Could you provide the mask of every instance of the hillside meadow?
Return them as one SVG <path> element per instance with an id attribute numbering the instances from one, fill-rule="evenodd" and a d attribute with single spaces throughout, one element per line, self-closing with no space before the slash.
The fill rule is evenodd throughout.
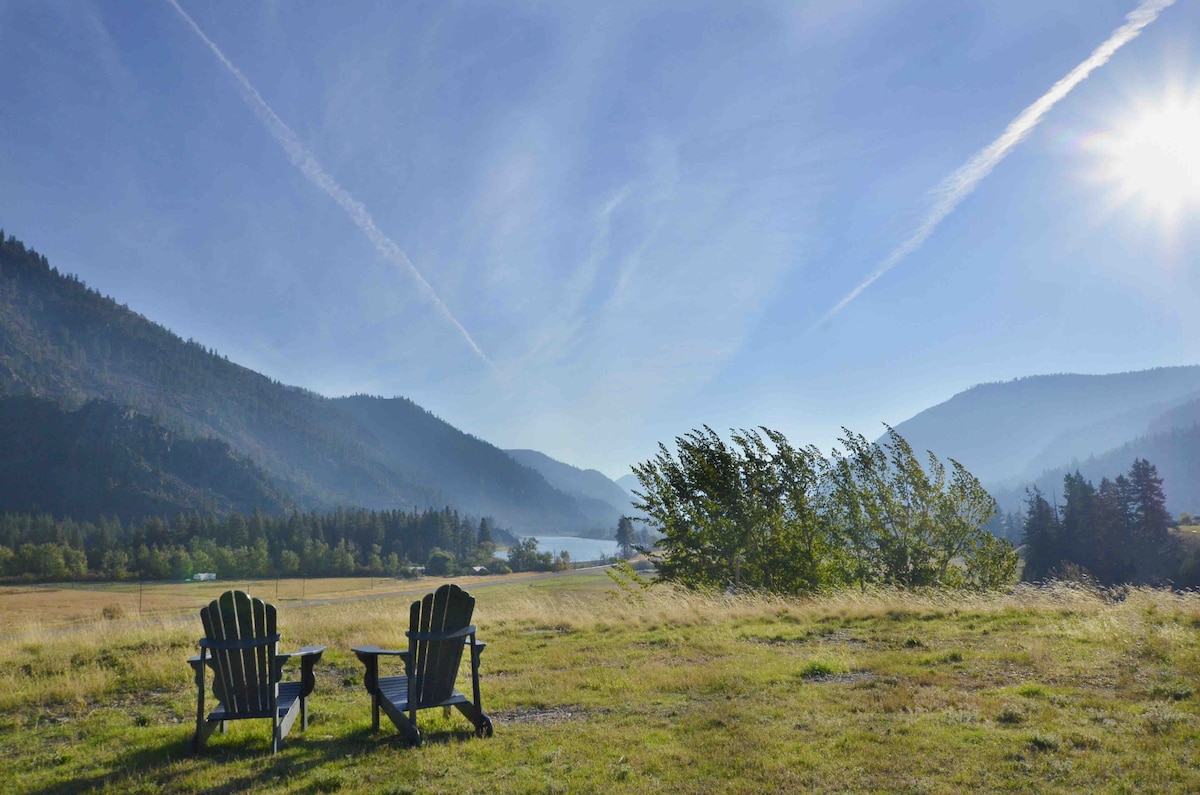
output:
<path id="1" fill-rule="evenodd" d="M 1200 792 L 1200 642 L 1200 596 L 1149 590 L 1110 594 L 1069 586 L 1023 587 L 1006 594 L 843 592 L 804 600 L 696 595 L 660 587 L 619 589 L 601 572 L 476 587 L 479 635 L 490 644 L 483 656 L 483 701 L 495 724 L 495 737 L 477 740 L 464 719 L 432 710 L 420 714 L 426 745 L 405 748 L 389 724 L 373 733 L 359 664 L 348 648 L 359 643 L 403 646 L 409 595 L 280 609 L 285 651 L 310 643 L 329 646 L 320 665 L 307 733 L 295 728 L 279 756 L 270 756 L 268 721 L 236 722 L 197 757 L 185 753 L 195 715 L 195 692 L 186 658 L 195 651 L 200 624 L 165 615 L 92 620 L 66 628 L 25 621 L 0 643 L 0 791 L 17 793 L 84 792 L 686 792 Z"/>
<path id="2" fill-rule="evenodd" d="M 330 577 L 324 578 L 241 579 L 203 582 L 137 582 L 32 584 L 0 586 L 0 636 L 12 633 L 37 633 L 42 630 L 72 627 L 83 628 L 101 618 L 198 616 L 200 608 L 229 588 L 243 590 L 285 609 L 297 603 L 330 600 L 383 598 L 401 596 L 410 599 L 432 589 L 429 581 L 398 579 L 387 577 Z M 510 575 L 455 578 L 462 588 L 470 589 L 478 583 L 520 582 L 538 578 L 536 572 Z"/>

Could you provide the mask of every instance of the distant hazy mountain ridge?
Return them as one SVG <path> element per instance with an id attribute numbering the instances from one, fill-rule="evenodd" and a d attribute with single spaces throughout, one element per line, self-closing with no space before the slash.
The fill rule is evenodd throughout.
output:
<path id="1" fill-rule="evenodd" d="M 894 427 L 917 450 L 931 450 L 941 457 L 957 459 L 986 484 L 1006 511 L 1018 507 L 1026 485 L 1036 482 L 1050 496 L 1061 487 L 1062 475 L 1077 468 L 1089 479 L 1112 478 L 1126 471 L 1136 457 L 1146 458 L 1158 466 L 1172 511 L 1192 510 L 1200 490 L 1200 446 L 1188 446 L 1189 434 L 1182 432 L 1200 421 L 1200 366 L 1183 366 L 1107 375 L 1044 375 L 972 387 Z"/>
<path id="2" fill-rule="evenodd" d="M 603 520 L 605 526 L 614 528 L 622 515 L 631 515 L 632 507 L 629 494 L 624 489 L 597 470 L 584 470 L 556 460 L 538 451 L 521 449 L 511 450 L 504 451 L 517 462 L 538 472 L 555 488 L 575 498 L 581 506 L 586 506 L 590 516 Z"/>
<path id="3" fill-rule="evenodd" d="M 615 482 L 624 489 L 631 494 L 633 490 L 640 488 L 640 482 L 634 474 L 630 473 L 617 478 Z"/>
<path id="4" fill-rule="evenodd" d="M 578 530 L 604 524 L 604 517 L 597 518 L 570 496 L 556 489 L 536 471 L 518 464 L 499 448 L 453 427 L 406 398 L 386 399 L 367 395 L 333 399 L 333 405 L 373 435 L 381 460 L 410 480 L 427 483 L 440 489 L 446 503 L 465 511 L 502 517 L 518 529 L 563 529 Z"/>
<path id="5" fill-rule="evenodd" d="M 1153 463 L 1163 480 L 1167 509 L 1176 515 L 1183 512 L 1200 513 L 1200 426 L 1194 425 L 1186 428 L 1173 428 L 1166 432 L 1140 436 L 1101 454 L 1083 459 L 1074 459 L 1056 468 L 1046 470 L 1027 484 L 1035 486 L 1052 501 L 1061 495 L 1064 476 L 1078 471 L 1085 479 L 1098 483 L 1102 478 L 1114 479 L 1138 457 Z M 1023 487 L 995 490 L 994 495 L 1002 507 L 1011 511 L 1021 504 L 1025 496 Z"/>
<path id="6" fill-rule="evenodd" d="M 286 494 L 298 507 L 324 509 L 341 505 L 380 509 L 416 509 L 449 505 L 530 531 L 570 531 L 589 527 L 592 523 L 572 498 L 555 490 L 539 475 L 521 466 L 495 447 L 461 432 L 407 401 L 333 400 L 275 381 L 236 364 L 193 341 L 188 341 L 52 268 L 46 259 L 14 238 L 0 236 L 0 396 L 36 396 L 73 410 L 96 398 L 152 416 L 178 438 L 213 438 L 254 462 L 270 480 L 272 493 Z M 264 498 L 261 509 L 278 510 L 278 500 Z M 215 505 L 241 503 L 216 499 Z"/>

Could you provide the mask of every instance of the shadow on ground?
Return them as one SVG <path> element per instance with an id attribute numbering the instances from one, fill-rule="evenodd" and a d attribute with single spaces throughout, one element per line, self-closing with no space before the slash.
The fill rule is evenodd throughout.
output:
<path id="1" fill-rule="evenodd" d="M 103 772 L 79 776 L 69 781 L 59 781 L 26 791 L 27 795 L 92 792 L 97 790 L 132 791 L 152 790 L 169 792 L 197 790 L 217 794 L 251 791 L 266 782 L 278 783 L 294 782 L 299 793 L 326 791 L 320 773 L 323 768 L 350 760 L 368 764 L 375 753 L 382 750 L 420 753 L 393 731 L 364 728 L 338 737 L 323 737 L 312 734 L 289 738 L 280 754 L 270 755 L 269 735 L 244 735 L 235 740 L 215 739 L 198 754 L 190 754 L 185 740 L 178 735 L 154 744 L 131 749 L 107 763 Z M 424 739 L 426 744 L 436 745 L 472 740 L 475 734 L 469 729 L 430 732 Z M 331 770 L 332 777 L 342 775 Z M 312 783 L 301 784 L 311 777 Z M 237 768 L 231 776 L 230 768 Z"/>

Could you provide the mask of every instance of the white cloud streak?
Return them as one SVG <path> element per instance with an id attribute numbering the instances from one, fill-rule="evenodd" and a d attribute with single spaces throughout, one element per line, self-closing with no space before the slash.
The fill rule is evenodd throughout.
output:
<path id="1" fill-rule="evenodd" d="M 1126 18 L 1125 24 L 1118 28 L 1080 64 L 1056 83 L 1041 97 L 1019 114 L 996 140 L 980 151 L 943 181 L 934 192 L 938 198 L 925 218 L 900 245 L 893 249 L 874 271 L 821 317 L 810 331 L 826 323 L 907 256 L 922 246 L 943 220 L 953 212 L 1012 150 L 1028 136 L 1054 106 L 1096 69 L 1102 66 L 1123 46 L 1134 39 L 1176 0 L 1144 0 Z"/>
<path id="2" fill-rule="evenodd" d="M 294 166 L 298 168 L 308 180 L 337 203 L 366 236 L 385 260 L 408 272 L 417 283 L 423 298 L 434 306 L 444 318 L 455 327 L 472 351 L 490 367 L 495 366 L 399 246 L 379 229 L 365 206 L 346 191 L 321 165 L 303 145 L 293 131 L 284 123 L 242 73 L 184 10 L 176 0 L 166 0 L 237 81 L 244 99 L 271 135 L 281 146 Z"/>

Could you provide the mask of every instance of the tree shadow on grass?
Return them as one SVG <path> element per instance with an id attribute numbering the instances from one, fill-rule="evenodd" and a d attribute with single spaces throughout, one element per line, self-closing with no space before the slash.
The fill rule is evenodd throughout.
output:
<path id="1" fill-rule="evenodd" d="M 366 726 L 338 736 L 323 736 L 315 732 L 290 736 L 279 755 L 271 755 L 269 734 L 245 733 L 235 738 L 217 736 L 197 755 L 188 750 L 188 738 L 177 734 L 153 743 L 131 749 L 104 764 L 104 769 L 66 781 L 59 780 L 39 788 L 27 790 L 28 795 L 89 792 L 104 789 L 141 791 L 147 789 L 169 792 L 195 790 L 218 794 L 250 791 L 267 782 L 294 781 L 299 792 L 325 791 L 320 778 L 320 768 L 351 759 L 368 765 L 378 751 L 419 751 L 387 726 L 376 732 Z M 476 740 L 473 728 L 438 727 L 424 736 L 424 745 L 439 745 Z M 336 779 L 341 773 L 330 773 Z"/>
<path id="2" fill-rule="evenodd" d="M 277 782 L 283 779 L 299 780 L 333 762 L 362 756 L 364 761 L 380 745 L 369 729 L 361 729 L 339 736 L 292 736 L 279 754 L 271 755 L 269 733 L 265 736 L 247 734 L 236 739 L 213 742 L 196 755 L 188 750 L 188 739 L 180 736 L 132 749 L 104 764 L 104 770 L 67 781 L 57 781 L 35 789 L 25 790 L 30 795 L 90 792 L 103 789 L 143 791 L 148 788 L 167 792 L 199 790 L 208 793 L 229 793 L 250 791 L 267 782 Z M 212 776 L 206 782 L 206 771 Z"/>

